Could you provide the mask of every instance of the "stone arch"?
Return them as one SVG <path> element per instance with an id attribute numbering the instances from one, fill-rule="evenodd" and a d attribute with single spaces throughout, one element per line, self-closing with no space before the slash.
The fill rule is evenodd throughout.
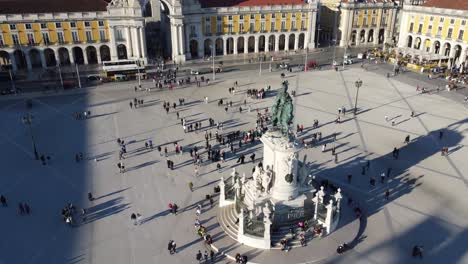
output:
<path id="1" fill-rule="evenodd" d="M 269 49 L 270 51 L 274 51 L 275 49 L 276 39 L 275 35 L 270 35 L 269 38 Z"/>
<path id="2" fill-rule="evenodd" d="M 305 35 L 304 33 L 300 33 L 299 35 L 298 48 L 300 49 L 304 49 L 305 39 Z"/>
<path id="3" fill-rule="evenodd" d="M 283 34 L 282 33 L 279 37 L 279 50 L 284 50 L 285 48 L 286 43 L 284 42 L 286 42 L 285 39 L 285 35 Z"/>
<path id="4" fill-rule="evenodd" d="M 97 52 L 96 48 L 93 46 L 89 46 L 85 48 L 86 54 L 86 55 L 88 63 L 91 64 L 96 64 L 98 63 Z"/>
<path id="5" fill-rule="evenodd" d="M 260 52 L 265 52 L 265 43 L 266 45 L 265 36 L 263 35 L 261 35 L 258 40 L 259 53 Z"/>
<path id="6" fill-rule="evenodd" d="M 6 66 L 12 64 L 10 54 L 7 52 L 3 50 L 0 50 L 0 71 L 2 66 Z"/>
<path id="7" fill-rule="evenodd" d="M 106 61 L 110 61 L 111 60 L 110 49 L 107 45 L 103 45 L 99 47 L 101 59 L 102 62 Z"/>
<path id="8" fill-rule="evenodd" d="M 205 39 L 204 44 L 204 52 L 205 56 L 211 56 L 212 54 L 212 40 L 210 39 Z"/>
<path id="9" fill-rule="evenodd" d="M 84 62 L 84 56 L 82 48 L 78 47 L 73 47 L 72 52 L 73 58 L 75 63 L 78 64 L 83 64 Z"/>
<path id="10" fill-rule="evenodd" d="M 414 42 L 414 47 L 412 48 L 419 50 L 421 47 L 421 38 L 419 37 L 417 37 Z"/>
<path id="11" fill-rule="evenodd" d="M 194 39 L 192 39 L 191 41 L 190 39 L 189 47 L 190 53 L 192 58 L 197 58 L 198 56 L 198 41 Z"/>
<path id="12" fill-rule="evenodd" d="M 443 55 L 448 57 L 449 55 L 450 57 L 451 45 L 451 44 L 447 42 L 447 43 L 444 44 L 444 49 L 443 53 L 444 51 Z"/>
<path id="13" fill-rule="evenodd" d="M 295 34 L 291 34 L 289 35 L 288 44 L 288 49 L 290 50 L 294 50 L 295 38 Z"/>
<path id="14" fill-rule="evenodd" d="M 62 47 L 58 49 L 59 60 L 59 64 L 62 65 L 69 65 L 70 63 L 70 57 L 68 49 Z"/>
<path id="15" fill-rule="evenodd" d="M 368 33 L 367 42 L 373 42 L 374 40 L 374 29 L 370 29 Z"/>
<path id="16" fill-rule="evenodd" d="M 223 39 L 221 38 L 217 38 L 215 42 L 215 49 L 216 55 L 223 55 Z"/>
<path id="17" fill-rule="evenodd" d="M 352 46 L 356 45 L 356 43 L 357 31 L 355 30 L 354 29 L 351 33 L 351 44 Z"/>
<path id="18" fill-rule="evenodd" d="M 255 38 L 254 36 L 250 36 L 248 39 L 248 53 L 251 53 L 255 51 Z"/>
<path id="19" fill-rule="evenodd" d="M 44 56 L 47 68 L 48 67 L 52 67 L 57 65 L 57 63 L 55 53 L 51 48 L 47 48 L 42 52 L 44 52 Z"/>
<path id="20" fill-rule="evenodd" d="M 243 53 L 244 51 L 244 37 L 239 37 L 237 40 L 237 52 L 239 53 Z"/>
<path id="21" fill-rule="evenodd" d="M 18 69 L 25 69 L 27 66 L 26 58 L 26 54 L 21 50 L 15 50 L 13 53 L 13 55 L 15 59 L 17 66 Z"/>
<path id="22" fill-rule="evenodd" d="M 440 53 L 440 43 L 439 41 L 435 41 L 433 44 L 433 53 L 438 54 Z"/>
<path id="23" fill-rule="evenodd" d="M 226 43 L 227 50 L 227 54 L 233 54 L 234 52 L 234 39 L 232 37 L 228 37 L 230 38 L 227 38 Z"/>
<path id="24" fill-rule="evenodd" d="M 412 48 L 413 40 L 413 38 L 410 34 L 407 39 L 407 46 L 408 48 Z"/>
<path id="25" fill-rule="evenodd" d="M 379 30 L 378 39 L 378 44 L 383 44 L 385 39 L 385 29 L 381 29 Z"/>
<path id="26" fill-rule="evenodd" d="M 423 50 L 427 52 L 430 52 L 431 47 L 431 43 L 430 39 L 425 39 L 423 43 Z"/>
<path id="27" fill-rule="evenodd" d="M 360 31 L 359 39 L 360 43 L 364 43 L 365 41 L 365 35 L 366 31 L 364 29 Z"/>
<path id="28" fill-rule="evenodd" d="M 456 60 L 460 58 L 462 50 L 462 47 L 461 46 L 457 44 L 457 45 L 454 46 L 454 62 L 458 61 Z"/>
<path id="29" fill-rule="evenodd" d="M 30 62 L 31 60 L 31 66 L 34 68 L 40 67 L 42 66 L 41 62 L 41 58 L 40 51 L 36 49 L 31 49 L 29 52 Z"/>
<path id="30" fill-rule="evenodd" d="M 127 51 L 127 47 L 123 44 L 119 44 L 118 46 L 117 44 L 117 56 L 119 60 L 123 60 L 128 59 Z"/>

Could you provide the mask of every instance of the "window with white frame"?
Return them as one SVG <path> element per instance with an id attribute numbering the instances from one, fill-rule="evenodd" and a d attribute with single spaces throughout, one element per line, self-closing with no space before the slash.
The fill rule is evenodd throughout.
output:
<path id="1" fill-rule="evenodd" d="M 222 33 L 222 24 L 223 26 L 222 21 L 218 21 L 217 24 L 217 33 Z"/>
<path id="2" fill-rule="evenodd" d="M 231 34 L 232 34 L 233 28 L 232 22 L 228 24 L 228 33 Z"/>
<path id="3" fill-rule="evenodd" d="M 363 20 L 363 26 L 366 27 L 367 25 L 367 17 L 364 17 Z"/>
<path id="4" fill-rule="evenodd" d="M 250 19 L 255 19 L 255 15 L 253 14 L 251 14 L 250 17 Z"/>
<path id="5" fill-rule="evenodd" d="M 441 17 L 440 20 L 440 22 L 444 22 L 444 17 Z"/>
<path id="6" fill-rule="evenodd" d="M 281 29 L 282 31 L 286 29 L 286 23 L 287 22 L 283 21 L 281 23 Z"/>
<path id="7" fill-rule="evenodd" d="M 63 32 L 57 32 L 57 41 L 61 44 L 62 44 L 66 41 L 64 41 L 64 36 Z"/>
<path id="8" fill-rule="evenodd" d="M 70 22 L 70 27 L 72 28 L 76 28 L 76 22 Z"/>
<path id="9" fill-rule="evenodd" d="M 423 25 L 421 24 L 419 24 L 418 28 L 418 32 L 416 33 L 421 34 L 422 33 L 422 29 Z"/>
<path id="10" fill-rule="evenodd" d="M 55 24 L 56 28 L 61 28 L 62 26 L 63 25 L 59 22 L 56 22 Z"/>
<path id="11" fill-rule="evenodd" d="M 260 29 L 263 33 L 265 30 L 265 22 L 262 21 L 260 25 Z"/>
<path id="12" fill-rule="evenodd" d="M 50 43 L 49 33 L 47 32 L 42 32 L 42 38 L 45 45 L 49 45 Z"/>
<path id="13" fill-rule="evenodd" d="M 306 22 L 307 21 L 303 20 L 301 22 L 301 28 L 302 30 L 306 30 Z"/>
<path id="14" fill-rule="evenodd" d="M 459 31 L 458 40 L 463 40 L 464 34 L 464 30 L 461 30 Z"/>
<path id="15" fill-rule="evenodd" d="M 196 37 L 196 26 L 194 25 L 190 25 L 190 36 L 192 37 Z"/>
<path id="16" fill-rule="evenodd" d="M 33 45 L 31 44 L 35 44 L 34 34 L 32 33 L 27 33 L 27 36 L 28 44 Z"/>
<path id="17" fill-rule="evenodd" d="M 296 30 L 296 21 L 293 20 L 291 23 L 291 28 L 292 30 Z"/>
<path id="18" fill-rule="evenodd" d="M 275 31 L 276 30 L 275 23 L 276 22 L 271 22 L 271 23 L 270 27 L 271 31 Z"/>
<path id="19" fill-rule="evenodd" d="M 32 29 L 32 25 L 30 23 L 26 23 L 25 26 L 25 28 L 29 30 Z"/>
<path id="20" fill-rule="evenodd" d="M 410 25 L 409 32 L 413 32 L 414 28 L 414 23 L 411 23 Z"/>
<path id="21" fill-rule="evenodd" d="M 100 40 L 106 40 L 106 37 L 105 30 L 100 30 L 99 32 L 100 36 Z"/>
<path id="22" fill-rule="evenodd" d="M 374 17 L 373 16 L 371 22 L 373 26 L 376 25 L 376 18 Z"/>
<path id="23" fill-rule="evenodd" d="M 442 31 L 442 26 L 439 26 L 437 32 L 437 34 L 435 35 L 440 36 Z"/>
<path id="24" fill-rule="evenodd" d="M 431 22 L 434 21 L 434 16 L 431 16 L 430 19 Z"/>
<path id="25" fill-rule="evenodd" d="M 450 28 L 448 29 L 447 38 L 452 38 L 453 30 L 454 29 Z"/>
<path id="26" fill-rule="evenodd" d="M 19 45 L 20 43 L 18 34 L 12 34 L 11 37 L 12 35 L 13 44 L 15 45 Z"/>
<path id="27" fill-rule="evenodd" d="M 0 34 L 0 46 L 4 46 L 3 36 L 4 35 Z"/>
<path id="28" fill-rule="evenodd" d="M 251 22 L 249 28 L 250 33 L 253 33 L 254 31 L 254 24 L 255 23 Z"/>
<path id="29" fill-rule="evenodd" d="M 116 35 L 117 39 L 121 40 L 125 40 L 124 33 L 122 29 L 117 29 L 116 31 Z"/>
<path id="30" fill-rule="evenodd" d="M 244 26 L 243 22 L 239 24 L 239 32 L 242 33 L 244 32 Z"/>
<path id="31" fill-rule="evenodd" d="M 86 38 L 87 42 L 89 42 L 93 41 L 92 31 L 91 33 L 91 31 L 86 31 Z"/>
<path id="32" fill-rule="evenodd" d="M 89 21 L 85 21 L 84 24 L 85 27 L 90 27 L 90 22 Z"/>
<path id="33" fill-rule="evenodd" d="M 461 25 L 464 26 L 466 25 L 466 20 L 462 20 Z"/>
<path id="34" fill-rule="evenodd" d="M 98 25 L 99 27 L 103 27 L 104 25 L 104 21 L 98 21 Z"/>
<path id="35" fill-rule="evenodd" d="M 40 25 L 41 29 L 47 29 L 47 24 L 45 23 L 41 23 Z"/>
<path id="36" fill-rule="evenodd" d="M 205 21 L 205 33 L 211 33 L 211 22 L 209 17 L 207 17 Z"/>
<path id="37" fill-rule="evenodd" d="M 16 30 L 16 24 L 10 24 L 9 26 L 10 30 Z"/>
<path id="38" fill-rule="evenodd" d="M 76 31 L 72 31 L 72 39 L 74 43 L 75 41 L 75 43 L 79 41 L 78 32 Z"/>
<path id="39" fill-rule="evenodd" d="M 430 34 L 432 31 L 432 25 L 428 25 L 428 29 L 427 34 Z"/>
<path id="40" fill-rule="evenodd" d="M 453 24 L 455 23 L 455 19 L 451 19 L 450 22 L 450 24 L 454 25 Z"/>

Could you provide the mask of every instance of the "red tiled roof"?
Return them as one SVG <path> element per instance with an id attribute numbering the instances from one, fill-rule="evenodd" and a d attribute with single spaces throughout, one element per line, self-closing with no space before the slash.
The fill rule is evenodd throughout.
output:
<path id="1" fill-rule="evenodd" d="M 222 7 L 243 6 L 256 6 L 279 5 L 302 5 L 306 4 L 305 0 L 199 0 L 200 3 L 203 8 L 212 7 Z"/>
<path id="2" fill-rule="evenodd" d="M 464 10 L 468 10 L 468 0 L 430 0 L 425 3 L 422 5 L 428 7 L 432 7 L 448 9 Z"/>
<path id="3" fill-rule="evenodd" d="M 104 0 L 0 0 L 0 14 L 12 14 L 35 13 L 43 13 L 66 12 L 75 12 L 98 11 L 106 11 L 106 7 L 108 2 Z"/>
<path id="4" fill-rule="evenodd" d="M 382 0 L 355 0 L 357 1 L 353 0 L 342 0 L 343 3 L 370 3 L 368 4 L 374 3 L 378 3 L 391 2 L 394 0 L 386 0 L 388 1 Z"/>

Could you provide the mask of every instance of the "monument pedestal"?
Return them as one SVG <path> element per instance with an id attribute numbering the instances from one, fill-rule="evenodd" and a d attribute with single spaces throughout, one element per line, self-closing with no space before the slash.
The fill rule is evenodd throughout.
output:
<path id="1" fill-rule="evenodd" d="M 264 145 L 263 165 L 266 170 L 270 169 L 274 172 L 272 181 L 271 196 L 272 199 L 280 201 L 286 201 L 295 199 L 299 193 L 298 182 L 298 159 L 297 161 L 298 152 L 302 149 L 300 145 L 294 142 L 290 142 L 280 131 L 275 131 L 271 132 L 267 132 L 261 139 Z"/>

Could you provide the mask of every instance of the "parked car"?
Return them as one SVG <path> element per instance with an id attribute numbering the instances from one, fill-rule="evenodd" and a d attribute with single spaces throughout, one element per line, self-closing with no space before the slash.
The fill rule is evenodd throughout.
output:
<path id="1" fill-rule="evenodd" d="M 101 81 L 101 76 L 93 74 L 92 75 L 88 75 L 86 81 L 88 82 L 92 82 Z"/>
<path id="2" fill-rule="evenodd" d="M 345 59 L 343 63 L 346 65 L 350 65 L 354 63 L 354 60 L 352 59 Z"/>
<path id="3" fill-rule="evenodd" d="M 200 74 L 199 70 L 194 69 L 190 69 L 190 75 L 199 75 Z"/>
<path id="4" fill-rule="evenodd" d="M 318 65 L 317 61 L 313 60 L 311 60 L 307 62 L 307 66 L 310 70 L 310 68 L 314 68 L 318 67 Z"/>
<path id="5" fill-rule="evenodd" d="M 288 69 L 289 65 L 288 63 L 282 62 L 283 63 L 279 64 L 279 68 L 284 70 L 287 69 Z"/>

